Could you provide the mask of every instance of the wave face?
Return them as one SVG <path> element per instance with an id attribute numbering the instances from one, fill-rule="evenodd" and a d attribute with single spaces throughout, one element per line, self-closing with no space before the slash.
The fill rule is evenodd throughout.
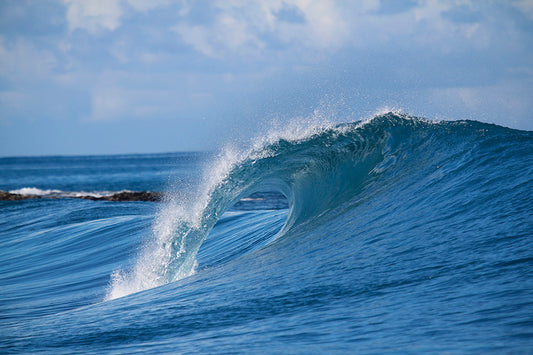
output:
<path id="1" fill-rule="evenodd" d="M 135 267 L 129 272 L 115 271 L 107 298 L 111 299 L 168 283 L 193 274 L 197 265 L 196 256 L 202 244 L 221 216 L 238 201 L 259 191 L 272 191 L 283 194 L 287 199 L 290 207 L 284 226 L 268 241 L 290 238 L 320 229 L 338 218 L 349 226 L 359 219 L 355 212 L 363 204 L 373 204 L 373 210 L 364 212 L 382 219 L 394 218 L 400 226 L 406 213 L 420 215 L 422 210 L 429 216 L 424 223 L 443 223 L 460 215 L 460 221 L 479 220 L 481 216 L 493 219 L 499 216 L 486 216 L 487 207 L 500 203 L 498 190 L 493 187 L 507 180 L 513 185 L 505 188 L 510 190 L 531 185 L 531 168 L 524 165 L 517 170 L 514 160 L 507 157 L 531 156 L 531 134 L 473 121 L 435 122 L 392 113 L 387 113 L 368 121 L 333 125 L 328 124 L 268 135 L 240 154 L 227 150 L 205 170 L 203 182 L 193 194 L 169 195 L 169 202 L 160 212 L 153 229 L 151 242 L 144 248 Z M 517 194 L 516 199 L 524 201 L 525 196 Z"/>
<path id="2" fill-rule="evenodd" d="M 248 148 L 226 149 L 218 156 L 195 153 L 86 157 L 0 158 L 0 190 L 47 194 L 92 191 L 155 191 L 170 190 L 162 202 L 134 201 L 125 202 L 66 198 L 40 198 L 0 202 L 0 353 L 379 353 L 526 353 L 533 348 L 533 274 L 532 236 L 533 224 L 533 134 L 474 121 L 434 122 L 389 112 L 364 122 L 300 124 L 273 131 L 251 141 Z"/>

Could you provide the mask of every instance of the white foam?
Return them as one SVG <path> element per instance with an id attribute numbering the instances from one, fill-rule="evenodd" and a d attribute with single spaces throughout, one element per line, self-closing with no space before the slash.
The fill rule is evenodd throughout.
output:
<path id="1" fill-rule="evenodd" d="M 8 191 L 13 194 L 28 195 L 45 196 L 55 194 L 59 194 L 63 192 L 60 190 L 54 190 L 50 189 L 44 190 L 34 187 L 26 187 L 14 190 L 12 190 Z"/>
<path id="2" fill-rule="evenodd" d="M 90 191 L 92 192 L 84 191 L 64 191 L 56 189 L 42 189 L 35 187 L 26 187 L 18 189 L 8 191 L 13 194 L 26 195 L 31 195 L 45 197 L 75 198 L 90 197 L 98 198 L 103 197 L 110 196 L 114 194 L 119 192 L 111 191 Z M 122 190 L 121 192 L 130 192 L 132 191 L 126 190 Z"/>
<path id="3" fill-rule="evenodd" d="M 186 195 L 182 193 L 166 196 L 166 201 L 160 209 L 152 226 L 151 235 L 142 249 L 133 268 L 129 271 L 115 270 L 112 275 L 107 294 L 105 299 L 110 300 L 159 286 L 169 282 L 190 276 L 195 272 L 195 260 L 191 263 L 181 265 L 178 270 L 173 270 L 176 266 L 172 262 L 185 255 L 185 239 L 189 234 L 179 229 L 186 225 L 190 230 L 200 228 L 203 211 L 207 202 L 194 198 L 195 194 Z M 171 280 L 168 277 L 172 274 Z M 179 246 L 178 251 L 175 246 Z"/>

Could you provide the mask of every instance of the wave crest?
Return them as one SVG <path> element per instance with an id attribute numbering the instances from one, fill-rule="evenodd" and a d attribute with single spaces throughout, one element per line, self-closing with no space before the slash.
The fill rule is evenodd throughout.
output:
<path id="1" fill-rule="evenodd" d="M 331 218 L 361 201 L 383 190 L 385 186 L 402 176 L 432 165 L 432 154 L 453 155 L 453 144 L 462 145 L 472 141 L 464 137 L 479 136 L 479 130 L 489 129 L 489 125 L 469 122 L 434 122 L 395 113 L 386 113 L 365 122 L 334 124 L 326 122 L 271 133 L 253 141 L 249 150 L 225 149 L 205 171 L 203 180 L 197 189 L 186 194 L 170 195 L 167 203 L 161 210 L 154 224 L 151 239 L 139 256 L 133 269 L 129 272 L 119 271 L 114 272 L 106 299 L 112 299 L 187 277 L 195 272 L 197 251 L 223 213 L 239 200 L 259 191 L 276 191 L 286 196 L 289 202 L 289 213 L 284 226 L 277 234 L 278 239 L 295 233 L 300 229 L 320 223 L 321 218 Z"/>

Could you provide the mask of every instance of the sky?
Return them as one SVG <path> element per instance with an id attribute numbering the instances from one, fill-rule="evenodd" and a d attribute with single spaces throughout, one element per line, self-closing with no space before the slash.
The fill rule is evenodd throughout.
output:
<path id="1" fill-rule="evenodd" d="M 168 0 L 0 0 L 0 156 L 77 155 L 167 152 L 215 149 L 228 141 L 259 134 L 273 122 L 289 123 L 296 119 L 323 117 L 336 122 L 347 122 L 366 118 L 388 109 L 432 119 L 472 119 L 524 130 L 533 130 L 533 0 L 481 1 L 455 0 L 363 0 L 359 1 L 257 0 L 172 1 Z"/>

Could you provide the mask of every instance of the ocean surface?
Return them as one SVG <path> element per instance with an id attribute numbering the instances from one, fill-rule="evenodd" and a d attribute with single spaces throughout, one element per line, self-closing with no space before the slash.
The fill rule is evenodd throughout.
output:
<path id="1" fill-rule="evenodd" d="M 303 124 L 265 133 L 246 144 L 212 153 L 180 153 L 144 155 L 0 158 L 0 190 L 23 194 L 37 194 L 43 198 L 18 201 L 0 201 L 0 353 L 293 353 L 533 353 L 533 132 L 520 131 L 474 121 L 435 122 L 388 112 L 367 121 L 338 124 Z M 105 195 L 125 190 L 166 192 L 163 202 L 118 202 L 77 199 L 72 197 Z"/>

